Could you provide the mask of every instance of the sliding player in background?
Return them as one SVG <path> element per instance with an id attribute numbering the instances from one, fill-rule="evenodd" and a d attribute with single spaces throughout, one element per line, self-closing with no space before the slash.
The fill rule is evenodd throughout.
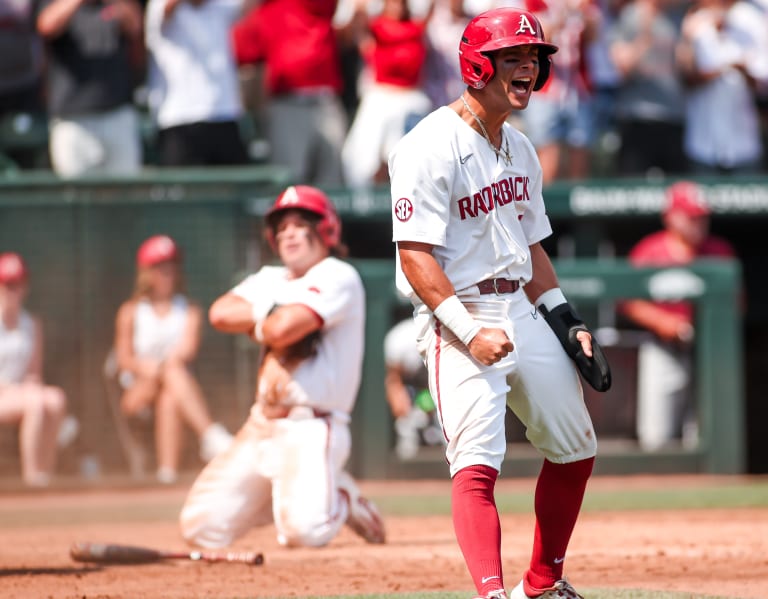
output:
<path id="1" fill-rule="evenodd" d="M 280 544 L 288 546 L 323 546 L 332 540 L 346 523 L 369 543 L 385 542 L 384 525 L 376 507 L 361 495 L 353 479 L 344 470 L 351 448 L 349 421 L 360 383 L 364 348 L 365 303 L 364 288 L 356 269 L 339 259 L 347 253 L 341 241 L 341 226 L 330 199 L 318 189 L 307 186 L 291 186 L 280 195 L 266 217 L 266 237 L 283 265 L 265 266 L 215 301 L 209 312 L 210 323 L 221 332 L 249 335 L 265 349 L 258 375 L 255 403 L 233 446 L 207 466 L 194 483 L 180 515 L 182 534 L 190 543 L 209 548 L 225 547 L 254 527 L 274 522 Z"/>

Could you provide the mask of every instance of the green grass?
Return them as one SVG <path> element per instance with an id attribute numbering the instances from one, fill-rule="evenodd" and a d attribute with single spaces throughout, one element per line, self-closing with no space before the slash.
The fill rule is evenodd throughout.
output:
<path id="1" fill-rule="evenodd" d="M 768 479 L 760 479 L 686 488 L 635 489 L 602 491 L 587 491 L 582 512 L 636 510 L 768 507 Z M 91 506 L 87 511 L 73 505 L 43 512 L 38 509 L 16 508 L 4 511 L 0 505 L 0 528 L 31 526 L 42 527 L 50 525 L 103 522 L 166 521 L 176 519 L 180 506 L 175 503 L 159 503 L 155 505 L 135 505 L 126 499 L 126 505 L 112 505 L 101 508 Z M 402 516 L 450 515 L 450 494 L 419 495 L 371 496 L 385 515 Z M 533 491 L 528 492 L 497 492 L 497 505 L 501 513 L 530 513 L 533 508 Z"/>
<path id="2" fill-rule="evenodd" d="M 764 507 L 768 507 L 768 481 L 759 483 L 748 483 L 730 486 L 717 486 L 683 489 L 670 488 L 666 489 L 613 492 L 588 492 L 584 504 L 584 511 L 597 511 L 643 509 L 690 509 Z"/>
<path id="3" fill-rule="evenodd" d="M 686 488 L 663 488 L 651 490 L 637 489 L 603 491 L 587 491 L 584 502 L 583 512 L 636 510 L 768 507 L 768 480 L 762 479 L 758 481 L 752 481 Z M 446 515 L 450 514 L 450 497 L 446 495 L 427 495 L 409 496 L 373 497 L 385 514 L 403 516 Z M 529 492 L 509 493 L 496 493 L 497 504 L 500 511 L 506 513 L 529 513 L 533 508 L 533 490 Z"/>

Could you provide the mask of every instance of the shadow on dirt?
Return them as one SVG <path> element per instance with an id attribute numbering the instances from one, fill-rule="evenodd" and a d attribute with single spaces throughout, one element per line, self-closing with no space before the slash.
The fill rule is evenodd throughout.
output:
<path id="1" fill-rule="evenodd" d="M 94 572 L 102 570 L 104 568 L 92 566 L 93 567 L 72 567 L 50 568 L 22 568 L 0 568 L 0 577 L 18 576 L 29 575 L 33 576 L 42 575 L 53 575 L 57 576 L 74 575 L 80 575 Z"/>

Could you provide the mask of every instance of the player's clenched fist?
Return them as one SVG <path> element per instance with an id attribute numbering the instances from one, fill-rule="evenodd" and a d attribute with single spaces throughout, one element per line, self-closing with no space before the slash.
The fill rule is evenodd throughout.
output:
<path id="1" fill-rule="evenodd" d="M 496 328 L 481 328 L 479 332 L 474 336 L 467 346 L 472 356 L 477 360 L 487 366 L 494 364 L 502 359 L 514 350 L 514 346 L 504 330 Z"/>

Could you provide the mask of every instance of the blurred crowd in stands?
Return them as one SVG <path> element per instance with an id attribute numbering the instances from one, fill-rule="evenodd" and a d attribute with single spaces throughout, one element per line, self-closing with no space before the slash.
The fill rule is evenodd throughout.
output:
<path id="1" fill-rule="evenodd" d="M 766 173 L 765 143 L 768 119 L 768 1 L 756 0 L 4 0 L 0 3 L 0 172 L 49 168 L 62 177 L 102 174 L 132 175 L 149 166 L 273 164 L 290 169 L 295 179 L 308 184 L 361 188 L 386 183 L 386 157 L 393 144 L 428 111 L 457 97 L 463 88 L 458 68 L 458 40 L 470 17 L 495 6 L 514 5 L 536 12 L 549 39 L 559 46 L 551 79 L 533 99 L 520 124 L 540 153 L 544 182 L 599 176 Z"/>

